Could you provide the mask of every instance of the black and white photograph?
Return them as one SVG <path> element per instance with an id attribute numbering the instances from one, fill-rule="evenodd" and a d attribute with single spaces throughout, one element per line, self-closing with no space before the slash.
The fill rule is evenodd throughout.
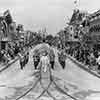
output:
<path id="1" fill-rule="evenodd" d="M 0 100 L 100 100 L 100 0 L 0 0 Z"/>

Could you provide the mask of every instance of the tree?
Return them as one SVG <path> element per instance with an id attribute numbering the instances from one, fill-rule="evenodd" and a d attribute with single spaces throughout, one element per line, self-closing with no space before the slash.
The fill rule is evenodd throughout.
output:
<path id="1" fill-rule="evenodd" d="M 51 34 L 46 36 L 46 40 L 48 40 L 48 41 L 53 39 L 53 36 Z"/>
<path id="2" fill-rule="evenodd" d="M 55 35 L 57 36 L 54 36 L 53 41 L 52 41 L 54 46 L 58 46 L 59 42 L 59 36 Z"/>
<path id="3" fill-rule="evenodd" d="M 46 36 L 46 42 L 50 44 L 51 46 L 53 42 L 53 39 L 54 37 L 50 34 Z"/>

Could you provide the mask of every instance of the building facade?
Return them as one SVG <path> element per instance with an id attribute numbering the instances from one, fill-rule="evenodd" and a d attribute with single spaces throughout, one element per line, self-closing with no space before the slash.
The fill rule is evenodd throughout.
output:
<path id="1" fill-rule="evenodd" d="M 91 34 L 89 34 L 94 41 L 96 42 L 100 42 L 100 10 L 94 13 L 89 16 L 90 18 L 90 26 L 89 33 Z"/>
<path id="2" fill-rule="evenodd" d="M 91 40 L 92 44 L 94 48 L 100 49 L 100 10 L 98 10 L 98 11 L 93 13 L 89 15 L 89 37 Z"/>
<path id="3" fill-rule="evenodd" d="M 16 23 L 14 22 L 13 21 L 10 13 L 8 9 L 7 11 L 4 12 L 3 16 L 0 16 L 0 50 L 3 49 L 5 49 L 6 51 L 7 47 L 8 42 L 14 41 L 16 37 Z"/>

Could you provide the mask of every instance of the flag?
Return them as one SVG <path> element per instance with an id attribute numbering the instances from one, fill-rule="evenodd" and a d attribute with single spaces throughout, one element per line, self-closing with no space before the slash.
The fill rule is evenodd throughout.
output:
<path id="1" fill-rule="evenodd" d="M 8 16 L 6 15 L 10 14 L 10 12 L 11 11 L 7 10 L 4 12 L 4 16 Z"/>

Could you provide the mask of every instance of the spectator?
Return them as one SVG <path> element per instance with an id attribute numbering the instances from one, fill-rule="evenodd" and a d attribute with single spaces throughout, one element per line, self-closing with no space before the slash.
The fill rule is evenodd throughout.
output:
<path id="1" fill-rule="evenodd" d="M 20 67 L 22 71 L 25 66 L 25 57 L 22 57 L 20 60 Z"/>
<path id="2" fill-rule="evenodd" d="M 65 66 L 66 62 L 66 56 L 64 52 L 63 51 L 59 53 L 58 52 L 58 56 L 59 62 L 61 65 L 64 70 L 65 68 L 66 64 Z"/>
<path id="3" fill-rule="evenodd" d="M 89 68 L 95 70 L 93 69 L 97 69 L 93 67 L 96 67 L 96 58 L 95 58 L 93 53 L 91 53 L 90 56 L 90 63 Z"/>
<path id="4" fill-rule="evenodd" d="M 17 44 L 15 44 L 14 51 L 14 55 L 17 56 L 17 55 L 20 51 L 20 49 Z"/>
<path id="5" fill-rule="evenodd" d="M 9 44 L 8 49 L 8 51 L 7 51 L 9 55 L 10 55 L 13 60 L 14 58 L 14 52 L 11 46 Z"/>
<path id="6" fill-rule="evenodd" d="M 6 65 L 9 61 L 9 60 L 7 56 L 7 53 L 4 49 L 3 51 L 3 61 Z"/>
<path id="7" fill-rule="evenodd" d="M 100 72 L 100 52 L 97 59 L 98 69 Z"/>
<path id="8" fill-rule="evenodd" d="M 34 67 L 36 70 L 40 61 L 40 57 L 38 56 L 33 56 Z"/>
<path id="9" fill-rule="evenodd" d="M 0 52 L 0 62 L 2 62 L 3 56 L 3 52 L 1 50 Z"/>
<path id="10" fill-rule="evenodd" d="M 54 69 L 55 59 L 55 55 L 51 54 L 50 56 L 50 60 L 51 68 Z"/>
<path id="11" fill-rule="evenodd" d="M 29 59 L 29 53 L 28 51 L 25 55 L 25 64 L 27 64 Z"/>

